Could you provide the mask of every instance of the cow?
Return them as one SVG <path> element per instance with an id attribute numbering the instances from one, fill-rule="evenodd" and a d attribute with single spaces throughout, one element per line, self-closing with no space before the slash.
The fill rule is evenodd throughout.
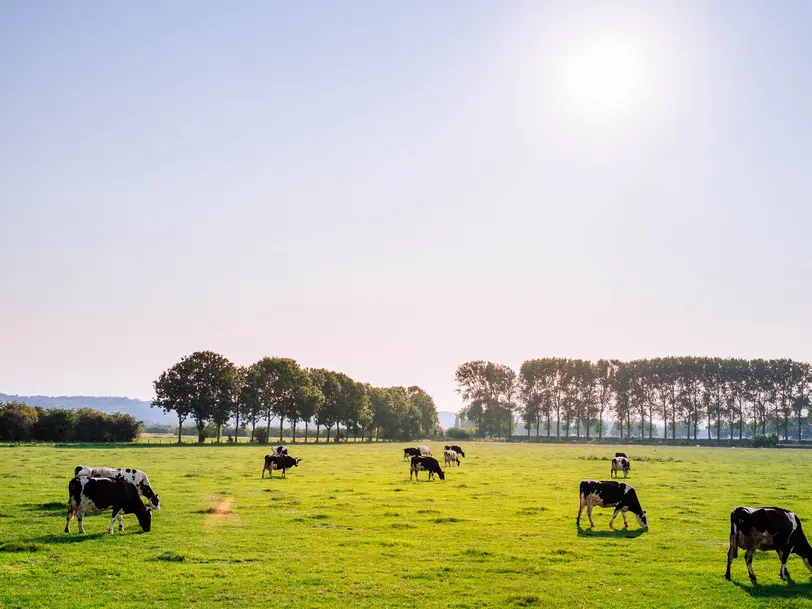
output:
<path id="1" fill-rule="evenodd" d="M 452 463 L 456 463 L 459 468 L 460 464 L 459 458 L 457 452 L 453 450 L 444 450 L 444 456 L 445 466 L 447 467 L 451 465 Z"/>
<path id="2" fill-rule="evenodd" d="M 410 481 L 412 478 L 412 474 L 414 474 L 416 480 L 418 480 L 418 471 L 428 471 L 428 479 L 432 481 L 434 474 L 437 474 L 441 480 L 445 480 L 445 475 L 438 462 L 435 458 L 428 456 L 415 456 L 411 458 L 410 471 Z"/>
<path id="3" fill-rule="evenodd" d="M 75 477 L 86 477 L 97 478 L 120 479 L 127 480 L 136 486 L 140 495 L 148 500 L 150 507 L 156 510 L 160 510 L 160 500 L 158 495 L 154 491 L 151 486 L 147 475 L 143 471 L 133 468 L 123 468 L 93 467 L 80 465 L 75 468 Z"/>
<path id="4" fill-rule="evenodd" d="M 635 490 L 632 486 L 624 482 L 612 481 L 583 480 L 580 484 L 580 505 L 577 520 L 577 525 L 580 529 L 580 518 L 585 506 L 591 527 L 595 526 L 592 517 L 592 508 L 596 506 L 605 508 L 614 507 L 615 509 L 609 523 L 610 528 L 615 528 L 611 525 L 619 512 L 622 516 L 624 521 L 624 527 L 628 527 L 626 512 L 631 510 L 641 527 L 648 529 L 647 513 L 642 509 Z"/>
<path id="5" fill-rule="evenodd" d="M 725 579 L 731 580 L 731 562 L 738 557 L 738 548 L 745 549 L 745 561 L 751 582 L 756 583 L 756 576 L 752 567 L 752 561 L 756 550 L 775 550 L 781 562 L 779 576 L 782 580 L 791 579 L 786 564 L 793 552 L 803 559 L 805 566 L 812 572 L 812 548 L 806 538 L 799 518 L 793 512 L 777 507 L 768 507 L 754 508 L 739 506 L 730 513 L 730 536 Z"/>
<path id="6" fill-rule="evenodd" d="M 446 450 L 452 450 L 456 452 L 459 456 L 464 457 L 466 456 L 460 446 L 456 445 L 447 445 L 443 448 Z"/>
<path id="7" fill-rule="evenodd" d="M 286 470 L 293 467 L 297 467 L 301 459 L 292 457 L 286 455 L 272 454 L 265 456 L 264 466 L 262 472 L 262 477 L 264 480 L 264 474 L 266 470 L 269 471 L 270 476 L 273 477 L 272 474 L 273 470 L 281 470 L 283 479 L 286 477 Z"/>
<path id="8" fill-rule="evenodd" d="M 113 533 L 114 522 L 118 519 L 118 530 L 123 531 L 123 513 L 135 513 L 143 532 L 149 532 L 151 528 L 152 512 L 142 501 L 135 485 L 129 481 L 121 478 L 94 478 L 83 476 L 73 478 L 68 484 L 69 498 L 69 506 L 65 529 L 64 533 L 71 533 L 69 528 L 72 517 L 76 512 L 80 534 L 84 534 L 83 521 L 86 510 L 102 511 L 112 507 L 112 516 L 108 530 L 109 535 Z"/>
<path id="9" fill-rule="evenodd" d="M 275 454 L 280 455 L 287 455 L 288 453 L 288 449 L 287 447 L 283 445 L 278 445 L 280 446 L 272 447 L 272 450 Z"/>
<path id="10" fill-rule="evenodd" d="M 628 458 L 628 455 L 624 452 L 616 452 L 615 457 L 621 457 Z"/>
<path id="11" fill-rule="evenodd" d="M 611 461 L 610 477 L 617 477 L 618 472 L 622 470 L 624 474 L 624 478 L 627 477 L 630 469 L 630 463 L 628 459 L 624 457 L 616 457 Z"/>
<path id="12" fill-rule="evenodd" d="M 404 459 L 414 456 L 420 456 L 420 449 L 418 448 L 404 448 L 404 453 L 403 455 Z"/>
<path id="13" fill-rule="evenodd" d="M 420 452 L 421 457 L 422 456 L 432 456 L 430 448 L 427 446 L 422 445 L 418 447 Z"/>

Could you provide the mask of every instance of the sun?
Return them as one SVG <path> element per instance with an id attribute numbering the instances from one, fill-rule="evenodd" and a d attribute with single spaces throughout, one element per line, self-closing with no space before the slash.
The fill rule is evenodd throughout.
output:
<path id="1" fill-rule="evenodd" d="M 563 69 L 565 97 L 578 113 L 587 116 L 605 119 L 621 117 L 629 114 L 645 103 L 648 77 L 648 68 L 643 51 L 630 42 L 622 40 L 599 40 L 588 42 L 585 46 L 570 54 Z"/>

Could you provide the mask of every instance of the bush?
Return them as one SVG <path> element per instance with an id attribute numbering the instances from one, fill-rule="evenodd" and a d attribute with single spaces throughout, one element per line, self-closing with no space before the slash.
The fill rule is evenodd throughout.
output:
<path id="1" fill-rule="evenodd" d="M 142 423 L 136 419 L 133 415 L 118 413 L 111 414 L 108 421 L 110 428 L 109 432 L 110 439 L 115 442 L 133 442 L 141 434 Z"/>
<path id="2" fill-rule="evenodd" d="M 472 436 L 471 432 L 465 429 L 453 427 L 446 430 L 445 435 L 446 439 L 453 440 L 471 440 Z"/>
<path id="3" fill-rule="evenodd" d="M 39 418 L 37 410 L 33 407 L 22 402 L 10 401 L 0 407 L 0 440 L 15 442 L 25 441 L 33 439 L 35 426 Z"/>
<path id="4" fill-rule="evenodd" d="M 255 435 L 255 441 L 260 444 L 268 444 L 268 433 L 266 428 L 261 428 L 256 430 Z"/>
<path id="5" fill-rule="evenodd" d="M 39 441 L 58 442 L 72 442 L 76 440 L 76 430 L 78 422 L 76 411 L 56 408 L 45 410 L 41 413 L 34 431 L 34 438 Z"/>
<path id="6" fill-rule="evenodd" d="M 753 438 L 753 447 L 757 447 L 776 448 L 778 445 L 779 439 L 777 434 L 773 433 L 766 435 L 755 435 Z"/>

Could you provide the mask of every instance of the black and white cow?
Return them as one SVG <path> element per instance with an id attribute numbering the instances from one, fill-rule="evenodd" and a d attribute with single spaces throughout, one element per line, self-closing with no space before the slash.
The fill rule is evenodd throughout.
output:
<path id="1" fill-rule="evenodd" d="M 123 468 L 93 467 L 80 465 L 75 468 L 75 477 L 88 477 L 97 478 L 120 479 L 128 481 L 135 485 L 140 495 L 147 499 L 151 508 L 156 510 L 160 510 L 160 501 L 159 496 L 155 493 L 150 484 L 148 477 L 145 472 L 134 468 Z"/>
<path id="2" fill-rule="evenodd" d="M 288 453 L 288 449 L 287 447 L 283 445 L 279 445 L 279 446 L 272 447 L 272 449 L 275 454 L 282 455 L 287 455 Z"/>
<path id="3" fill-rule="evenodd" d="M 456 463 L 459 468 L 460 464 L 459 457 L 457 452 L 453 450 L 448 449 L 444 451 L 444 459 L 445 463 L 444 463 L 446 467 L 450 466 L 452 463 Z"/>
<path id="4" fill-rule="evenodd" d="M 124 479 L 98 478 L 82 477 L 74 477 L 68 484 L 69 498 L 68 513 L 66 522 L 65 533 L 70 533 L 69 525 L 75 512 L 77 516 L 79 533 L 84 534 L 83 521 L 86 510 L 101 511 L 112 508 L 112 516 L 108 530 L 109 535 L 113 533 L 114 522 L 118 519 L 118 530 L 123 531 L 123 514 L 130 513 L 135 514 L 143 531 L 148 533 L 151 528 L 152 514 L 150 509 L 144 505 L 134 484 Z"/>
<path id="5" fill-rule="evenodd" d="M 456 452 L 459 456 L 464 457 L 466 456 L 460 446 L 456 445 L 447 445 L 443 448 L 446 450 L 452 450 Z"/>
<path id="6" fill-rule="evenodd" d="M 297 467 L 301 459 L 288 456 L 288 455 L 271 454 L 265 456 L 264 465 L 262 472 L 262 477 L 264 480 L 264 474 L 267 470 L 272 478 L 272 470 L 282 470 L 282 478 L 286 477 L 286 470 L 293 467 Z"/>
<path id="7" fill-rule="evenodd" d="M 414 456 L 420 456 L 420 449 L 418 448 L 408 447 L 410 448 L 404 448 L 404 453 L 403 455 L 404 459 Z"/>
<path id="8" fill-rule="evenodd" d="M 412 474 L 414 474 L 415 479 L 418 480 L 418 471 L 427 471 L 429 480 L 433 479 L 434 474 L 437 474 L 441 480 L 445 479 L 444 473 L 436 459 L 432 457 L 422 456 L 415 456 L 411 458 L 410 471 L 410 481 L 412 478 Z"/>
<path id="9" fill-rule="evenodd" d="M 621 457 L 628 458 L 628 455 L 624 452 L 616 452 L 615 457 Z"/>
<path id="10" fill-rule="evenodd" d="M 610 473 L 610 477 L 617 477 L 618 472 L 621 471 L 624 473 L 624 478 L 627 477 L 630 469 L 630 463 L 628 459 L 624 457 L 616 457 L 612 459 Z"/>
<path id="11" fill-rule="evenodd" d="M 429 447 L 424 445 L 422 445 L 418 447 L 421 456 L 432 456 L 431 451 Z"/>
<path id="12" fill-rule="evenodd" d="M 633 513 L 641 527 L 648 529 L 647 513 L 643 510 L 633 487 L 627 483 L 614 481 L 583 480 L 580 484 L 580 505 L 577 520 L 577 526 L 580 527 L 580 518 L 585 506 L 591 527 L 595 526 L 592 517 L 592 507 L 615 508 L 614 512 L 608 525 L 613 528 L 612 524 L 617 514 L 621 512 L 626 528 L 628 525 L 625 512 L 629 511 Z"/>
<path id="13" fill-rule="evenodd" d="M 748 507 L 738 507 L 731 512 L 730 518 L 731 526 L 727 564 L 726 579 L 731 580 L 731 562 L 738 557 L 738 548 L 745 549 L 745 560 L 751 581 L 756 583 L 756 576 L 752 567 L 752 561 L 756 550 L 775 550 L 781 562 L 779 576 L 782 580 L 790 578 L 786 563 L 793 552 L 803 559 L 805 566 L 812 572 L 812 548 L 806 538 L 799 518 L 793 512 L 777 507 L 752 508 Z"/>

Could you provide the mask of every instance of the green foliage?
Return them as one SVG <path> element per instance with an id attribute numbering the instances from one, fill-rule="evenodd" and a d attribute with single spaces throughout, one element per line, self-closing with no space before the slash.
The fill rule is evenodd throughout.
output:
<path id="1" fill-rule="evenodd" d="M 754 435 L 752 442 L 752 446 L 755 448 L 776 448 L 779 443 L 779 438 L 777 434 L 773 433 L 766 435 Z"/>
<path id="2" fill-rule="evenodd" d="M 453 440 L 469 440 L 473 437 L 470 431 L 461 428 L 451 427 L 453 428 L 448 428 L 445 432 L 446 439 Z"/>
<path id="3" fill-rule="evenodd" d="M 18 442 L 33 440 L 51 442 L 131 442 L 139 437 L 142 423 L 136 420 L 132 415 L 119 413 L 109 414 L 88 408 L 75 410 L 35 408 L 19 402 L 10 402 L 0 406 L 0 440 Z"/>

